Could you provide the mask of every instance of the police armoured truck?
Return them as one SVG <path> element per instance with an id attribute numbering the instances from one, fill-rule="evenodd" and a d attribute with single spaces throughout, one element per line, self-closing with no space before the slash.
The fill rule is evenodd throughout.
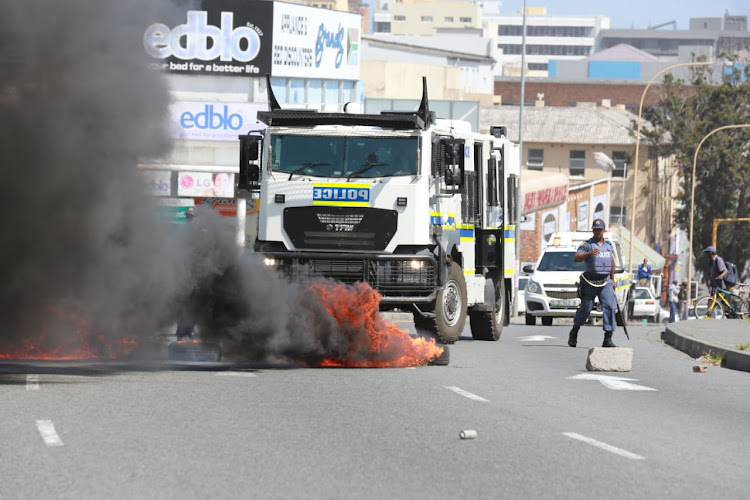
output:
<path id="1" fill-rule="evenodd" d="M 257 113 L 259 120 L 267 125 L 264 131 L 241 136 L 239 191 L 260 190 L 256 251 L 264 256 L 264 262 L 293 275 L 300 269 L 347 283 L 366 282 L 382 295 L 381 310 L 399 309 L 412 312 L 417 328 L 433 333 L 446 344 L 457 341 L 468 317 L 474 339 L 497 340 L 509 319 L 509 310 L 514 301 L 515 247 L 520 166 L 518 147 L 505 137 L 505 127 L 493 127 L 490 134 L 473 133 L 466 122 L 436 119 L 428 104 L 425 79 L 420 109 L 406 112 L 385 111 L 380 114 L 325 113 L 307 110 L 281 109 L 268 83 L 269 111 Z"/>

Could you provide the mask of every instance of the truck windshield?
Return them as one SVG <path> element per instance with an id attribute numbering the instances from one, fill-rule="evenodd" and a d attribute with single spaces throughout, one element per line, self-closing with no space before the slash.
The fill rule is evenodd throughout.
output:
<path id="1" fill-rule="evenodd" d="M 418 137 L 326 137 L 302 135 L 275 135 L 272 142 L 271 170 L 290 173 L 290 178 L 296 175 L 303 175 L 319 177 L 341 177 L 354 178 L 417 175 L 417 165 Z"/>
<path id="2" fill-rule="evenodd" d="M 573 271 L 584 272 L 584 262 L 574 262 L 573 256 L 575 255 L 575 251 L 567 251 L 565 252 L 545 252 L 538 266 L 537 270 L 542 271 Z"/>

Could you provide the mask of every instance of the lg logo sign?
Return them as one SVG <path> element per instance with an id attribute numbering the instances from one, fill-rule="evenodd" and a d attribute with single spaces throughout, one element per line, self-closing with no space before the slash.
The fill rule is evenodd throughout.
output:
<path id="1" fill-rule="evenodd" d="M 230 61 L 249 62 L 256 58 L 259 54 L 261 42 L 258 33 L 250 27 L 244 26 L 233 28 L 233 12 L 221 12 L 221 27 L 208 25 L 206 11 L 187 11 L 187 22 L 172 29 L 162 23 L 157 23 L 150 25 L 144 34 L 144 46 L 147 53 L 153 57 L 162 59 L 172 56 L 185 60 L 196 59 L 206 61 L 211 61 L 218 58 L 222 61 Z M 243 41 L 246 46 L 243 50 Z"/>

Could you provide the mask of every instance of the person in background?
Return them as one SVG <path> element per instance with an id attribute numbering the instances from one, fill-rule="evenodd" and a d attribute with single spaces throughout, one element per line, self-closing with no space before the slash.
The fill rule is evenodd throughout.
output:
<path id="1" fill-rule="evenodd" d="M 680 290 L 678 294 L 679 316 L 680 320 L 683 321 L 688 319 L 688 311 L 689 307 L 687 297 L 687 280 L 685 279 L 680 286 Z"/>
<path id="2" fill-rule="evenodd" d="M 669 323 L 675 323 L 677 316 L 677 309 L 679 298 L 678 299 L 679 292 L 679 288 L 677 280 L 673 280 L 673 281 L 669 288 Z"/>
<path id="3" fill-rule="evenodd" d="M 652 273 L 652 269 L 646 258 L 644 258 L 643 263 L 638 266 L 637 276 L 638 284 L 639 286 L 648 287 L 650 286 L 650 278 Z"/>
<path id="4" fill-rule="evenodd" d="M 176 332 L 175 334 L 178 341 L 190 340 L 194 338 L 195 321 L 190 318 L 190 314 L 184 311 L 181 318 L 178 320 Z M 197 219 L 198 215 L 194 207 L 189 207 L 185 214 L 185 220 L 187 224 L 192 224 Z"/>
<path id="5" fill-rule="evenodd" d="M 717 249 L 713 246 L 708 246 L 703 251 L 709 259 L 709 264 L 707 285 L 712 289 L 718 286 L 724 290 L 726 286 L 723 280 L 728 272 L 723 258 L 717 255 Z"/>

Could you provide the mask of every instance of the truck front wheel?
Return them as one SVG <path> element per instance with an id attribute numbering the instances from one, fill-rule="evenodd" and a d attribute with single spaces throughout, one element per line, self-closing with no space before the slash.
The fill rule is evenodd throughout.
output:
<path id="1" fill-rule="evenodd" d="M 475 340 L 483 340 L 496 341 L 500 338 L 505 321 L 507 308 L 505 288 L 505 283 L 503 277 L 498 277 L 495 287 L 495 301 L 491 312 L 481 311 L 471 311 L 469 316 L 472 335 Z"/>
<path id="2" fill-rule="evenodd" d="M 451 262 L 448 271 L 447 280 L 444 288 L 438 292 L 436 300 L 435 313 L 436 333 L 442 342 L 448 344 L 455 343 L 459 338 L 464 328 L 467 314 L 467 291 L 462 269 L 457 263 Z"/>

